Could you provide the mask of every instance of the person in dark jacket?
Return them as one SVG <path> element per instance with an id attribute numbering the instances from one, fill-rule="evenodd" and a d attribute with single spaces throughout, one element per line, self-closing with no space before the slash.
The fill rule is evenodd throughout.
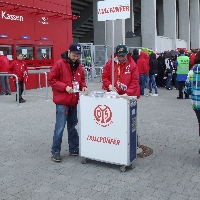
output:
<path id="1" fill-rule="evenodd" d="M 64 52 L 61 56 L 62 58 L 55 62 L 55 63 L 51 69 L 48 80 L 49 84 L 52 88 L 53 94 L 53 100 L 56 105 L 56 121 L 53 139 L 52 151 L 52 160 L 56 162 L 60 162 L 61 158 L 60 153 L 63 133 L 67 120 L 68 139 L 69 147 L 69 151 L 70 155 L 75 156 L 79 155 L 79 138 L 78 133 L 75 127 L 78 123 L 77 114 L 77 106 L 79 98 L 79 90 L 81 90 L 88 93 L 89 91 L 86 86 L 85 80 L 85 76 L 83 68 L 78 61 L 80 57 L 81 52 L 81 48 L 80 44 L 71 44 L 68 51 Z"/>
<path id="2" fill-rule="evenodd" d="M 158 62 L 156 58 L 156 54 L 155 53 L 151 53 L 150 56 L 149 67 L 150 65 L 149 76 L 149 94 L 152 96 L 158 96 L 158 92 L 156 83 L 155 78 L 158 73 Z M 152 84 L 155 91 L 154 95 L 153 93 L 152 95 Z"/>
<path id="3" fill-rule="evenodd" d="M 164 54 L 159 54 L 161 55 L 157 58 L 158 62 L 158 75 L 156 77 L 156 82 L 158 87 L 165 87 L 165 83 L 163 77 L 164 79 L 164 73 L 166 68 L 165 65 L 165 61 L 163 55 Z"/>
<path id="4" fill-rule="evenodd" d="M 138 49 L 134 49 L 133 52 L 132 57 L 136 64 L 137 64 L 137 60 L 139 59 L 139 54 Z"/>

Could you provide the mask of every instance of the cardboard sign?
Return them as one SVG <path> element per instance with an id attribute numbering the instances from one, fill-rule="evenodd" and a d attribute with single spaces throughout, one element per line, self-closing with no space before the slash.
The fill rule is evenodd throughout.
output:
<path id="1" fill-rule="evenodd" d="M 103 1 L 99 1 L 98 4 L 98 11 L 97 9 L 98 17 L 98 21 L 114 20 L 119 19 L 123 19 L 130 18 L 130 0 L 116 0 L 114 1 L 107 0 Z"/>

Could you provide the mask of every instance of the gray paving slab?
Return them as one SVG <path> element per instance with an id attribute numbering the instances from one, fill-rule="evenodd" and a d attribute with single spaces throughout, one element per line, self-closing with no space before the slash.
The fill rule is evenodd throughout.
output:
<path id="1" fill-rule="evenodd" d="M 200 165 L 200 156 L 197 151 L 200 149 L 198 131 L 198 124 L 194 111 L 191 109 L 190 100 L 177 100 L 178 90 L 173 90 L 169 91 L 163 88 L 158 88 L 159 97 L 150 97 L 142 96 L 138 101 L 137 130 L 139 137 L 139 142 L 153 149 L 153 154 L 145 158 L 139 158 L 135 161 L 133 170 L 128 170 L 124 173 L 120 172 L 118 165 L 115 165 L 91 160 L 87 164 L 83 165 L 80 157 L 69 157 L 68 153 L 67 131 L 64 132 L 61 155 L 63 159 L 61 163 L 56 163 L 51 160 L 51 148 L 53 133 L 55 122 L 55 105 L 52 101 L 52 97 L 51 88 L 48 88 L 48 101 L 46 101 L 46 91 L 43 87 L 42 89 L 27 90 L 24 97 L 27 101 L 18 108 L 15 99 L 15 92 L 7 96 L 0 96 L 0 157 L 0 200 L 44 200 L 48 199 L 79 200 L 133 200 L 131 199 L 146 200 L 156 199 L 163 200 L 195 200 L 199 199 L 200 193 L 200 177 L 199 173 Z M 101 83 L 97 77 L 92 83 L 90 80 L 88 86 L 91 91 L 97 91 L 101 90 Z M 146 94 L 149 91 L 145 89 Z"/>

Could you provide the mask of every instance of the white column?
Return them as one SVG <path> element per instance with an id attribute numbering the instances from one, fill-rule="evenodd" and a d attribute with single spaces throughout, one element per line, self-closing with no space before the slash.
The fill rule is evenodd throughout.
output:
<path id="1" fill-rule="evenodd" d="M 167 37 L 172 38 L 173 42 L 172 43 L 172 49 L 176 50 L 176 0 L 163 0 L 163 5 L 164 21 L 164 36 Z"/>
<path id="2" fill-rule="evenodd" d="M 200 28 L 199 21 L 200 23 L 199 16 L 200 12 L 199 11 L 200 9 L 199 4 L 199 0 L 190 0 L 190 26 L 191 42 L 191 49 L 195 49 L 200 47 Z"/>
<path id="3" fill-rule="evenodd" d="M 144 47 L 151 48 L 155 51 L 157 51 L 157 38 L 156 21 L 156 0 L 141 0 L 141 26 L 142 42 L 142 46 Z"/>
<path id="4" fill-rule="evenodd" d="M 179 39 L 185 40 L 187 43 L 187 49 L 190 49 L 190 27 L 189 10 L 189 0 L 179 0 Z"/>

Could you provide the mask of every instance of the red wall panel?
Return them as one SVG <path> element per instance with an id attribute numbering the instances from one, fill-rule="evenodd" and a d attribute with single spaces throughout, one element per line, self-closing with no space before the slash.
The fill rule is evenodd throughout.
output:
<path id="1" fill-rule="evenodd" d="M 43 14 L 35 13 L 34 14 L 33 9 L 16 9 L 13 5 L 9 5 L 4 7 L 0 6 L 0 34 L 7 34 L 9 38 L 0 38 L 0 44 L 7 44 L 11 45 L 22 44 L 34 44 L 32 45 L 41 44 L 53 44 L 53 55 L 54 61 L 60 58 L 61 53 L 67 50 L 69 46 L 72 42 L 72 20 L 67 20 L 62 16 L 57 18 L 53 17 L 53 13 L 44 12 Z M 71 14 L 71 0 L 5 0 L 5 2 L 40 8 L 53 11 Z M 38 75 L 30 75 L 29 80 L 27 85 L 27 89 L 36 88 L 38 87 Z M 14 84 L 10 80 L 12 91 L 16 90 L 15 89 Z M 30 36 L 30 39 L 21 39 L 20 36 Z M 15 20 L 10 18 L 11 15 L 16 16 L 20 16 Z M 45 37 L 49 39 L 49 41 L 45 41 L 41 40 L 41 37 Z M 42 87 L 43 85 L 45 77 L 41 76 Z"/>
<path id="2" fill-rule="evenodd" d="M 20 40 L 20 36 L 30 36 L 30 40 L 35 41 L 41 40 L 41 37 L 45 37 L 49 39 L 54 45 L 53 54 L 54 52 L 54 60 L 58 59 L 63 51 L 67 49 L 72 41 L 72 20 L 65 20 L 61 17 L 56 18 L 52 17 L 52 14 L 47 13 L 36 15 L 31 10 L 23 11 L 13 10 L 13 7 L 9 6 L 7 7 L 0 7 L 0 34 L 8 34 L 8 39 Z M 30 1 L 24 0 L 9 0 L 5 2 L 7 2 L 20 4 L 30 6 L 34 6 L 39 8 L 43 8 L 48 10 L 62 12 L 66 13 L 67 8 L 71 8 L 71 1 L 69 0 L 65 1 L 61 0 L 28 0 Z M 19 20 L 11 20 L 7 19 L 8 15 L 12 15 L 19 16 Z M 43 24 L 44 20 L 46 20 L 47 24 Z M 29 44 L 28 40 L 24 39 Z"/>

